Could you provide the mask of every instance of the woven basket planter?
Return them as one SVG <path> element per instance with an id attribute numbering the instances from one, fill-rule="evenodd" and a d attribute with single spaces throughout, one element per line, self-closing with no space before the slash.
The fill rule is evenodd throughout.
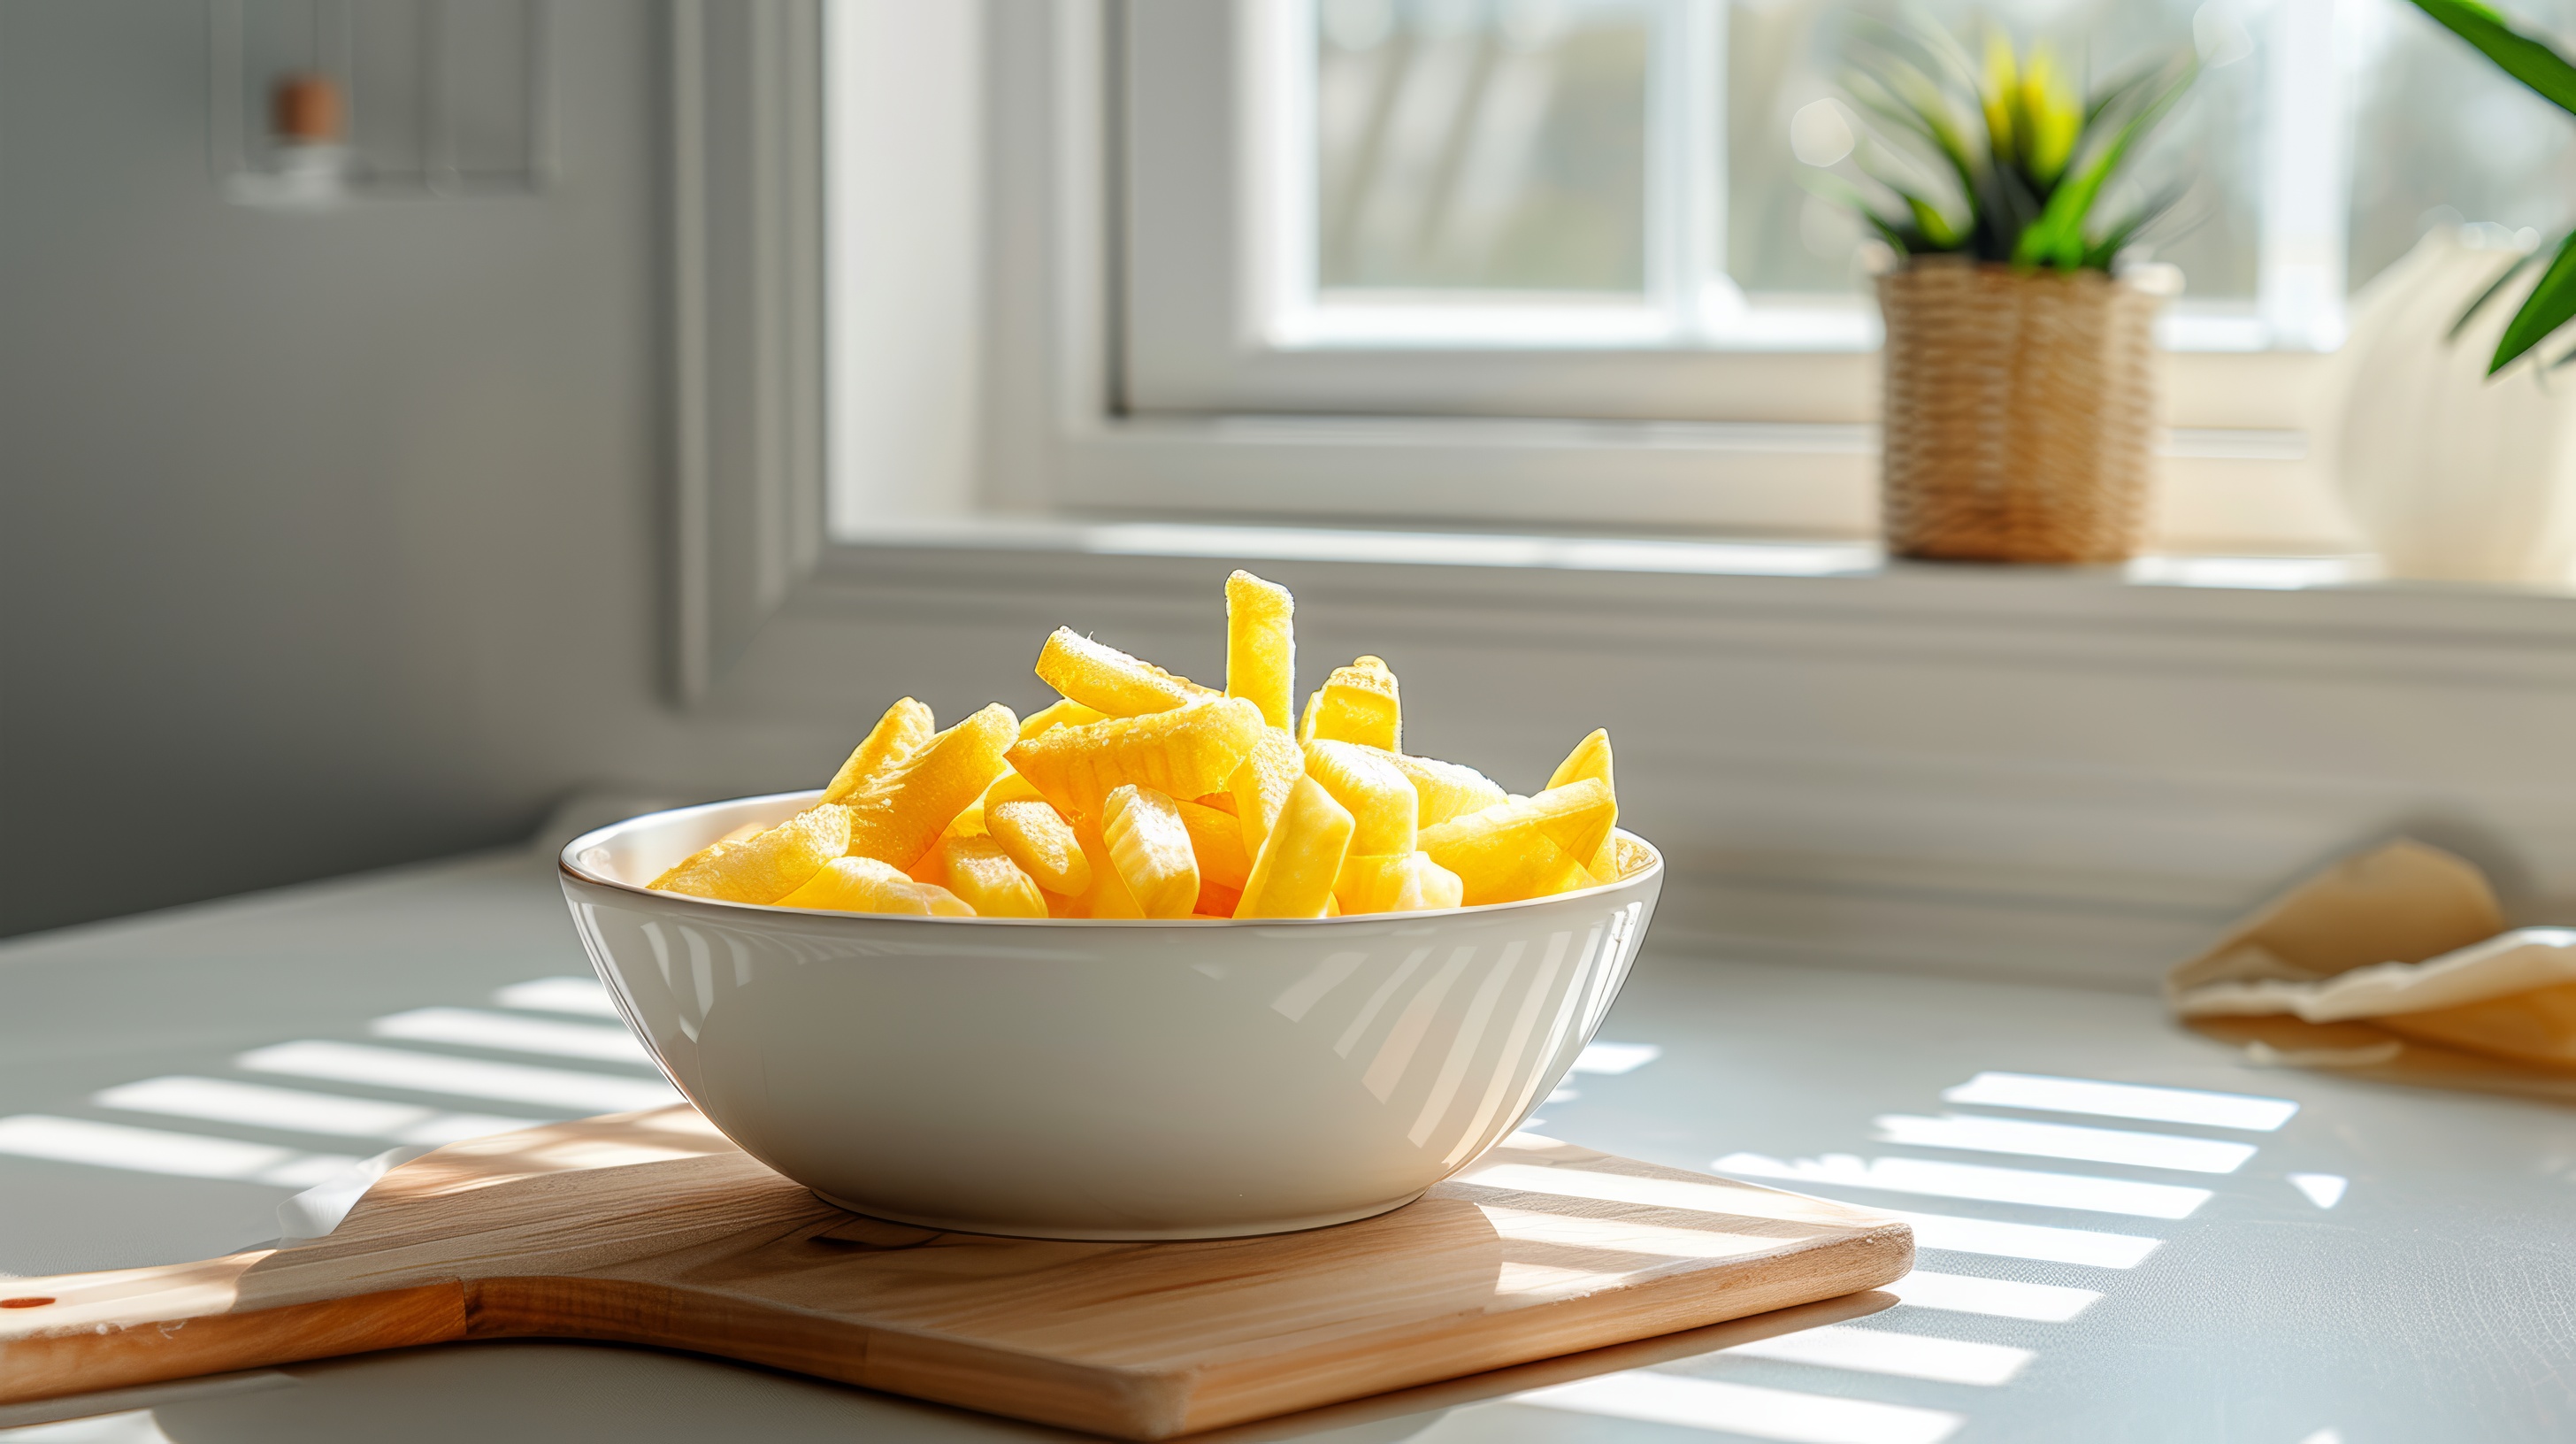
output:
<path id="1" fill-rule="evenodd" d="M 1894 554 L 1919 558 L 2072 564 L 2116 562 L 2134 556 L 2144 537 L 2151 492 L 2155 409 L 2152 326 L 2161 297 L 2097 272 L 2047 273 L 1931 257 L 1903 266 L 1877 281 L 1884 322 L 1883 508 L 1887 547 Z"/>

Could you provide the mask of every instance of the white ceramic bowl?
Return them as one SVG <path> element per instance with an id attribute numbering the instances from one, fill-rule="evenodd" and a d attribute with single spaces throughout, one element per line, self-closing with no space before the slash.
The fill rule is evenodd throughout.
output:
<path id="1" fill-rule="evenodd" d="M 576 838 L 561 854 L 561 881 L 585 947 L 627 1021 L 677 1087 L 743 1149 L 837 1205 L 886 1219 L 978 1233 L 1093 1239 L 1225 1237 L 1306 1228 L 1366 1217 L 1404 1204 L 1515 1129 L 1564 1074 L 1609 1008 L 1644 936 L 1662 883 L 1662 860 L 1617 883 L 1551 898 L 1438 912 L 1270 922 L 918 918 L 748 906 L 648 891 L 643 882 L 741 823 L 781 821 L 815 797 L 809 792 L 737 800 L 641 817 Z"/>

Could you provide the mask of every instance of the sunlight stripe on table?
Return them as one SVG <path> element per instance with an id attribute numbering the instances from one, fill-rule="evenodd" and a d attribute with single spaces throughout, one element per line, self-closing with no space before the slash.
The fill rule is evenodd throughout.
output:
<path id="1" fill-rule="evenodd" d="M 321 1135 L 367 1138 L 431 1146 L 541 1125 L 546 1119 L 444 1111 L 420 1105 L 192 1076 L 167 1076 L 118 1085 L 93 1095 L 92 1102 L 103 1107 Z"/>
<path id="2" fill-rule="evenodd" d="M 2062 1077 L 1983 1071 L 1967 1082 L 1944 1091 L 1942 1099 L 1951 1103 L 2007 1107 L 2266 1132 L 2280 1129 L 2301 1107 L 2293 1100 Z"/>
<path id="3" fill-rule="evenodd" d="M 615 1019 L 620 1016 L 606 989 L 595 977 L 561 976 L 534 979 L 506 986 L 496 991 L 491 1000 L 497 1005 L 516 1009 L 564 1013 Z"/>
<path id="4" fill-rule="evenodd" d="M 650 1058 L 625 1027 L 605 1027 L 452 1007 L 426 1007 L 375 1019 L 369 1026 L 370 1033 L 380 1037 L 601 1061 L 650 1065 Z"/>
<path id="5" fill-rule="evenodd" d="M 1510 1396 L 1507 1402 L 1559 1411 L 1722 1432 L 1791 1444 L 1942 1444 L 1966 1422 L 1962 1414 L 1641 1370 L 1607 1374 Z"/>
<path id="6" fill-rule="evenodd" d="M 2124 1270 L 2137 1266 L 2161 1246 L 2162 1239 L 2120 1233 L 1896 1210 L 1874 1210 L 1913 1226 L 1918 1248 Z"/>
<path id="7" fill-rule="evenodd" d="M 1596 1041 L 1586 1045 L 1568 1072 L 1610 1075 L 1623 1075 L 1658 1059 L 1662 1052 L 1660 1045 Z"/>
<path id="8" fill-rule="evenodd" d="M 158 1174 L 250 1182 L 301 1188 L 323 1181 L 360 1161 L 353 1156 L 309 1153 L 273 1145 L 45 1115 L 17 1115 L 0 1119 L 0 1154 Z"/>
<path id="9" fill-rule="evenodd" d="M 2257 1152 L 2256 1146 L 2241 1142 L 2004 1118 L 1952 1114 L 1936 1117 L 1885 1115 L 1875 1119 L 1880 1141 L 1912 1146 L 2011 1154 L 2215 1174 L 2232 1173 Z"/>
<path id="10" fill-rule="evenodd" d="M 1747 1177 L 1834 1184 L 1884 1191 L 2166 1219 L 2187 1218 L 2213 1195 L 2207 1189 L 2078 1175 L 1894 1157 L 1866 1160 L 1844 1153 L 1791 1161 L 1750 1153 L 1735 1153 L 1716 1160 L 1712 1167 L 1719 1173 Z"/>
<path id="11" fill-rule="evenodd" d="M 649 1109 L 678 1103 L 681 1096 L 664 1081 L 452 1057 L 340 1042 L 301 1040 L 255 1050 L 236 1059 L 237 1065 L 249 1071 L 290 1075 L 429 1093 L 500 1100 L 583 1113 Z"/>
<path id="12" fill-rule="evenodd" d="M 1918 1270 L 1881 1289 L 1913 1307 L 2039 1322 L 2067 1322 L 2103 1298 L 2098 1291 L 2070 1287 Z"/>
<path id="13" fill-rule="evenodd" d="M 1722 1350 L 1723 1354 L 1948 1383 L 1992 1387 L 2011 1382 L 2035 1356 L 2030 1349 L 1843 1325 L 1824 1325 L 1761 1339 Z"/>

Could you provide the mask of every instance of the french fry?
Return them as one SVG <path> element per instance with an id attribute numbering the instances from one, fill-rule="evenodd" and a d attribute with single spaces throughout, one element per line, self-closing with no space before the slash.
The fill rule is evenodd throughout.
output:
<path id="1" fill-rule="evenodd" d="M 975 916 L 974 909 L 943 887 L 919 882 L 886 862 L 865 856 L 845 856 L 832 860 L 800 887 L 776 902 L 785 907 L 924 916 Z"/>
<path id="2" fill-rule="evenodd" d="M 907 696 L 892 705 L 840 767 L 824 791 L 821 803 L 847 803 L 855 794 L 880 781 L 916 753 L 935 733 L 935 721 L 931 708 Z"/>
<path id="3" fill-rule="evenodd" d="M 1376 750 L 1320 738 L 1304 745 L 1305 771 L 1353 815 L 1356 825 L 1350 848 L 1354 854 L 1409 854 L 1416 849 L 1420 797 L 1404 774 L 1375 755 Z"/>
<path id="4" fill-rule="evenodd" d="M 1058 628 L 1045 642 L 1036 666 L 1037 676 L 1067 698 L 1106 717 L 1132 717 L 1174 709 L 1212 696 L 1211 690 L 1066 628 Z"/>
<path id="5" fill-rule="evenodd" d="M 1462 904 L 1464 887 L 1462 880 L 1421 851 L 1396 854 L 1352 854 L 1346 858 L 1334 884 L 1334 895 L 1344 914 L 1420 911 L 1456 907 Z"/>
<path id="6" fill-rule="evenodd" d="M 1081 725 L 1103 720 L 1103 714 L 1069 699 L 1061 699 L 1020 721 L 1019 736 L 1023 739 L 1036 736 L 1060 726 Z"/>
<path id="7" fill-rule="evenodd" d="M 1304 770 L 1305 758 L 1302 747 L 1274 729 L 1264 728 L 1231 779 L 1228 789 L 1235 801 L 1242 842 L 1247 856 L 1257 856 L 1269 830 Z"/>
<path id="8" fill-rule="evenodd" d="M 1432 826 L 1509 800 L 1506 791 L 1473 768 L 1426 757 L 1416 757 L 1371 747 L 1368 752 L 1402 772 L 1413 784 L 1419 798 L 1419 826 Z"/>
<path id="9" fill-rule="evenodd" d="M 1193 906 L 1193 917 L 1231 919 L 1240 905 L 1241 890 L 1207 881 L 1203 874 L 1199 896 Z"/>
<path id="10" fill-rule="evenodd" d="M 1121 875 L 1098 825 L 1087 817 L 1075 820 L 1074 829 L 1090 871 L 1091 885 L 1081 901 L 1082 916 L 1107 920 L 1130 920 L 1145 917 L 1143 909 Z"/>
<path id="11" fill-rule="evenodd" d="M 1352 815 L 1312 778 L 1300 776 L 1260 850 L 1233 916 L 1240 918 L 1310 918 L 1324 916 L 1336 909 L 1332 888 L 1347 852 L 1354 825 Z"/>
<path id="12" fill-rule="evenodd" d="M 1551 790 L 1588 778 L 1596 778 L 1613 791 L 1612 826 L 1616 824 L 1615 786 L 1611 745 L 1606 729 L 1595 729 L 1580 742 L 1552 774 L 1547 786 Z M 1620 869 L 1610 836 L 1606 833 L 1599 849 L 1584 859 L 1587 869 L 1599 880 L 1607 881 L 1619 875 Z"/>
<path id="13" fill-rule="evenodd" d="M 1609 846 L 1613 859 L 1613 871 L 1607 874 L 1594 874 L 1598 882 L 1609 882 L 1622 879 L 1647 867 L 1653 860 L 1653 853 L 1642 841 L 1623 833 L 1613 832 Z"/>
<path id="14" fill-rule="evenodd" d="M 853 795 L 847 805 L 852 813 L 848 855 L 875 858 L 904 871 L 916 865 L 953 820 L 989 786 L 1002 771 L 1004 749 L 1015 744 L 1018 721 L 1009 708 L 996 702 L 934 737 L 898 767 Z"/>
<path id="15" fill-rule="evenodd" d="M 1615 804 L 1606 783 L 1589 778 L 1527 798 L 1512 801 L 1420 831 L 1419 849 L 1462 879 L 1465 905 L 1518 900 L 1591 886 L 1593 880 L 1580 859 L 1597 851 L 1608 832 Z"/>
<path id="16" fill-rule="evenodd" d="M 1067 814 L 1097 819 L 1106 794 L 1125 784 L 1151 788 L 1173 797 L 1193 797 L 1224 787 L 1265 728 L 1257 706 L 1240 699 L 1216 699 L 1160 712 L 1060 728 L 1013 745 L 1006 756 L 1010 765 Z"/>
<path id="17" fill-rule="evenodd" d="M 1363 743 L 1393 752 L 1401 750 L 1401 720 L 1398 681 L 1380 658 L 1364 655 L 1348 666 L 1335 669 L 1309 707 L 1308 719 L 1301 740 L 1330 740 Z"/>
<path id="18" fill-rule="evenodd" d="M 773 904 L 800 888 L 828 862 L 845 851 L 853 819 L 848 808 L 829 804 L 817 806 L 741 841 L 721 841 L 689 857 L 654 880 L 649 887 L 705 898 L 754 904 Z"/>
<path id="19" fill-rule="evenodd" d="M 1239 891 L 1248 877 L 1250 862 L 1239 820 L 1235 815 L 1193 801 L 1176 801 L 1176 808 L 1186 828 L 1202 881 Z"/>
<path id="20" fill-rule="evenodd" d="M 1291 728 L 1294 697 L 1293 597 L 1286 589 L 1238 569 L 1226 579 L 1228 631 L 1226 694 L 1256 703 L 1269 727 L 1285 730 Z"/>
<path id="21" fill-rule="evenodd" d="M 985 814 L 990 837 L 1045 891 L 1069 898 L 1082 898 L 1091 890 L 1091 867 L 1073 828 L 1053 806 L 1041 798 L 1034 797 L 989 804 Z"/>
<path id="22" fill-rule="evenodd" d="M 980 917 L 1047 917 L 1047 907 L 1037 883 L 1014 862 L 1002 845 L 989 836 L 945 837 L 930 853 L 940 875 L 928 880 L 944 886 L 967 904 Z"/>
<path id="23" fill-rule="evenodd" d="M 1150 918 L 1184 918 L 1192 911 L 1202 885 L 1191 834 L 1174 800 L 1158 791 L 1129 784 L 1114 789 L 1103 802 L 1102 834 L 1112 865 L 1143 915 Z"/>

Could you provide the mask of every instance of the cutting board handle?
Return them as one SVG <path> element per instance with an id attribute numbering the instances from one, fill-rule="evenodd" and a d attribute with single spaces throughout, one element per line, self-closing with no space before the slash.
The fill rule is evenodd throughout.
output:
<path id="1" fill-rule="evenodd" d="M 276 1251 L 263 1250 L 195 1263 L 0 1282 L 0 1403 L 14 1403 L 467 1337 L 470 1311 L 466 1284 L 452 1279 L 348 1298 L 319 1299 L 229 1313 L 243 1274 Z"/>

